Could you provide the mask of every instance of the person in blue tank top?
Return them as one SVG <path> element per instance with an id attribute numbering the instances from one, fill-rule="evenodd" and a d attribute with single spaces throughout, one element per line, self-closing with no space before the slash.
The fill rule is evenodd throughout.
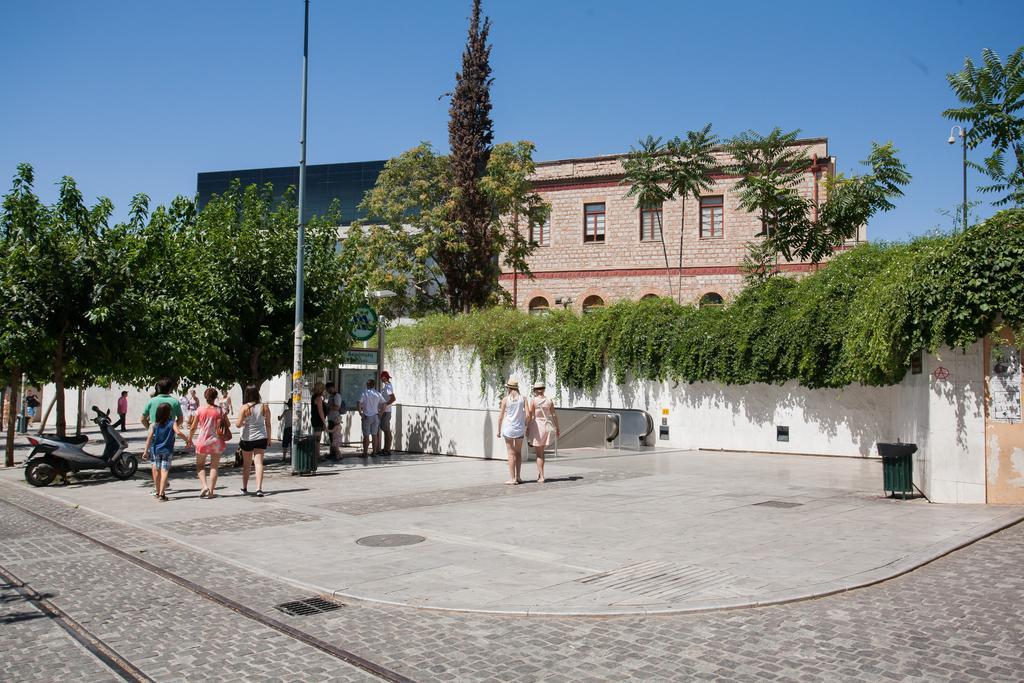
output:
<path id="1" fill-rule="evenodd" d="M 161 403 L 156 408 L 154 421 L 150 426 L 143 457 L 152 461 L 156 476 L 154 481 L 156 498 L 160 501 L 168 501 L 165 493 L 176 433 L 185 439 L 187 447 L 191 447 L 190 439 L 177 422 L 173 419 L 171 406 L 167 403 Z"/>

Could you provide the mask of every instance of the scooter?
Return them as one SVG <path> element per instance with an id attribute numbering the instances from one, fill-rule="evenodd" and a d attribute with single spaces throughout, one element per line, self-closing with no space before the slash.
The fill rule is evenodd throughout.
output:
<path id="1" fill-rule="evenodd" d="M 126 452 L 127 440 L 112 428 L 108 410 L 105 414 L 93 405 L 95 416 L 92 421 L 99 426 L 105 445 L 102 455 L 95 455 L 85 451 L 88 436 L 64 437 L 45 435 L 37 437 L 28 437 L 33 449 L 26 464 L 25 479 L 34 486 L 47 486 L 60 474 L 66 483 L 68 474 L 82 470 L 97 469 L 109 469 L 116 478 L 124 480 L 133 477 L 138 468 L 137 456 Z"/>

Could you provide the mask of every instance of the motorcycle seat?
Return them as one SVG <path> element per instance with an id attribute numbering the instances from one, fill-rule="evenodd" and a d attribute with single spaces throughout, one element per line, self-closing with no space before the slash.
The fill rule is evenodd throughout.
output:
<path id="1" fill-rule="evenodd" d="M 50 440 L 57 441 L 74 445 L 78 445 L 87 443 L 89 439 L 86 435 L 60 437 L 56 435 L 45 435 L 43 438 Z"/>

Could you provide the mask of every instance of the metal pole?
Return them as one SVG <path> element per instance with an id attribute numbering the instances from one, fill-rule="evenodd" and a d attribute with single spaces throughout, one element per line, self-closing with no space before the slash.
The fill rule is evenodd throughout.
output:
<path id="1" fill-rule="evenodd" d="M 962 143 L 963 157 L 962 161 L 963 185 L 963 228 L 966 230 L 968 226 L 968 214 L 967 191 L 967 153 L 966 130 L 962 128 Z"/>
<path id="2" fill-rule="evenodd" d="M 298 214 L 296 260 L 296 279 L 294 345 L 294 362 L 292 380 L 293 428 L 292 459 L 294 471 L 301 436 L 306 428 L 307 420 L 303 404 L 305 383 L 303 377 L 304 295 L 304 205 L 306 166 L 307 94 L 308 66 L 308 34 L 310 1 L 305 0 L 301 100 L 301 121 L 298 193 Z"/>

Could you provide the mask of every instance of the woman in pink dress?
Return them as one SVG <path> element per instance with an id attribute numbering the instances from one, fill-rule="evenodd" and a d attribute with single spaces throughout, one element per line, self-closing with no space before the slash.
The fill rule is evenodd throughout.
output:
<path id="1" fill-rule="evenodd" d="M 527 435 L 529 442 L 535 449 L 538 473 L 537 482 L 544 483 L 544 451 L 551 441 L 552 433 L 556 438 L 561 435 L 553 401 L 544 395 L 545 387 L 544 382 L 536 382 L 533 386 L 533 391 L 527 407 Z"/>
<path id="2" fill-rule="evenodd" d="M 220 459 L 225 447 L 224 436 L 230 434 L 227 418 L 221 408 L 217 406 L 218 391 L 213 388 L 207 388 L 203 395 L 207 404 L 197 411 L 192 421 L 189 437 L 191 439 L 199 432 L 198 436 L 193 441 L 195 447 L 197 473 L 201 488 L 200 498 L 214 498 Z M 206 476 L 206 456 L 210 456 L 210 466 L 209 481 Z"/>

